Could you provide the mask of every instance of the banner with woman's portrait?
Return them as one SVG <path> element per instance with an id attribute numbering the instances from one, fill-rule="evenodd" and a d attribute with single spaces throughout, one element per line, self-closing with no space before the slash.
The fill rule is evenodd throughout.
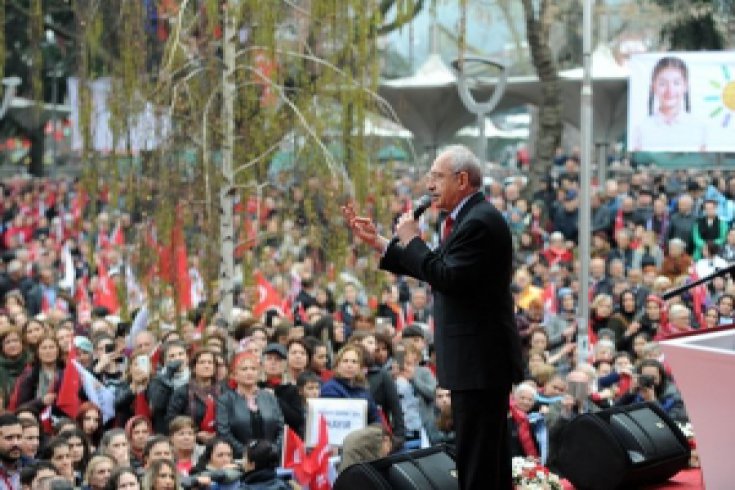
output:
<path id="1" fill-rule="evenodd" d="M 735 52 L 720 51 L 716 52 L 677 52 L 640 54 L 632 56 L 628 64 L 630 69 L 628 119 L 628 149 L 638 152 L 735 152 Z"/>

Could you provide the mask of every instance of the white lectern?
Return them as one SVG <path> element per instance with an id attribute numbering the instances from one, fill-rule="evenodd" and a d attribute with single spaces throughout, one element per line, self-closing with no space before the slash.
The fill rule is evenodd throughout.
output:
<path id="1" fill-rule="evenodd" d="M 733 480 L 734 468 L 732 454 L 735 437 L 735 425 L 732 421 L 735 393 L 731 386 L 735 376 L 735 328 L 730 327 L 667 339 L 661 343 L 666 362 L 671 366 L 672 373 L 683 397 L 695 436 L 705 485 L 707 489 L 717 490 L 733 488 Z"/>

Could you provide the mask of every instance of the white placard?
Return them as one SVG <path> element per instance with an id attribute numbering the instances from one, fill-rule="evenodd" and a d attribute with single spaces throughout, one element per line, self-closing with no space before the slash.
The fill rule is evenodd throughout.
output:
<path id="1" fill-rule="evenodd" d="M 305 436 L 305 443 L 308 448 L 316 445 L 319 431 L 319 416 L 323 414 L 327 422 L 329 440 L 329 444 L 335 446 L 341 446 L 345 437 L 351 432 L 366 427 L 367 421 L 367 401 L 362 399 L 318 398 L 314 398 L 307 401 L 308 406 Z"/>
<path id="2" fill-rule="evenodd" d="M 632 56 L 628 64 L 630 69 L 628 119 L 628 149 L 634 151 L 663 152 L 735 152 L 735 51 L 718 51 L 714 52 L 682 52 L 648 53 Z"/>

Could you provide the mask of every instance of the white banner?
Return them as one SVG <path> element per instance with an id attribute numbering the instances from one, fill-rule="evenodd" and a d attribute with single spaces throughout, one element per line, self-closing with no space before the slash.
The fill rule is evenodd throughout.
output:
<path id="1" fill-rule="evenodd" d="M 305 446 L 310 447 L 316 446 L 319 430 L 319 416 L 323 414 L 327 423 L 329 444 L 335 446 L 341 446 L 344 439 L 350 432 L 366 427 L 367 419 L 367 400 L 357 399 L 313 398 L 307 400 L 308 408 L 305 435 Z"/>
<path id="2" fill-rule="evenodd" d="M 628 65 L 630 69 L 628 118 L 628 148 L 632 151 L 663 152 L 735 152 L 735 51 L 719 51 L 715 52 L 679 52 L 638 54 L 631 57 Z"/>

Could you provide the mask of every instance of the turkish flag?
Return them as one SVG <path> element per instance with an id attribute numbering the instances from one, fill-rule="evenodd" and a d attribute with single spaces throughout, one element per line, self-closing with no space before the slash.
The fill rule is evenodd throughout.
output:
<path id="1" fill-rule="evenodd" d="M 111 314 L 115 314 L 120 308 L 116 285 L 114 280 L 109 275 L 107 269 L 104 265 L 100 264 L 98 268 L 98 282 L 96 291 L 94 292 L 93 301 L 93 305 L 107 308 Z"/>
<path id="2" fill-rule="evenodd" d="M 321 415 L 319 421 L 319 430 L 317 444 L 313 449 L 309 456 L 310 463 L 309 469 L 312 476 L 309 486 L 310 490 L 329 490 L 331 487 L 328 476 L 329 468 L 329 461 L 330 451 L 328 439 L 328 432 L 327 423 L 325 417 Z"/>
<path id="3" fill-rule="evenodd" d="M 274 310 L 278 311 L 280 315 L 283 315 L 282 307 L 283 305 L 283 300 L 281 296 L 269 281 L 264 277 L 260 271 L 255 271 L 255 280 L 258 291 L 258 301 L 253 307 L 253 315 L 259 317 L 268 310 Z"/>
<path id="4" fill-rule="evenodd" d="M 204 416 L 200 425 L 200 430 L 215 434 L 215 403 L 213 398 L 210 394 L 205 402 L 205 412 Z"/>
<path id="5" fill-rule="evenodd" d="M 191 286 L 191 281 L 188 269 L 188 257 L 183 228 L 182 212 L 180 207 L 176 212 L 176 217 L 171 232 L 169 243 L 159 247 L 159 275 L 162 280 L 173 285 L 181 310 L 186 311 L 192 309 Z"/>
<path id="6" fill-rule="evenodd" d="M 306 462 L 305 448 L 302 440 L 290 427 L 286 425 L 285 430 L 282 454 L 282 466 L 293 470 L 294 477 L 302 487 L 308 484 L 311 476 L 305 470 L 304 466 Z"/>
<path id="7" fill-rule="evenodd" d="M 79 372 L 73 362 L 76 358 L 76 349 L 73 343 L 72 343 L 67 357 L 62 379 L 56 401 L 56 406 L 73 420 L 77 415 L 80 405 L 79 392 L 81 384 Z"/>
<path id="8" fill-rule="evenodd" d="M 545 287 L 543 291 L 543 295 L 544 307 L 545 313 L 550 314 L 557 314 L 556 288 L 554 282 L 548 282 Z"/>

